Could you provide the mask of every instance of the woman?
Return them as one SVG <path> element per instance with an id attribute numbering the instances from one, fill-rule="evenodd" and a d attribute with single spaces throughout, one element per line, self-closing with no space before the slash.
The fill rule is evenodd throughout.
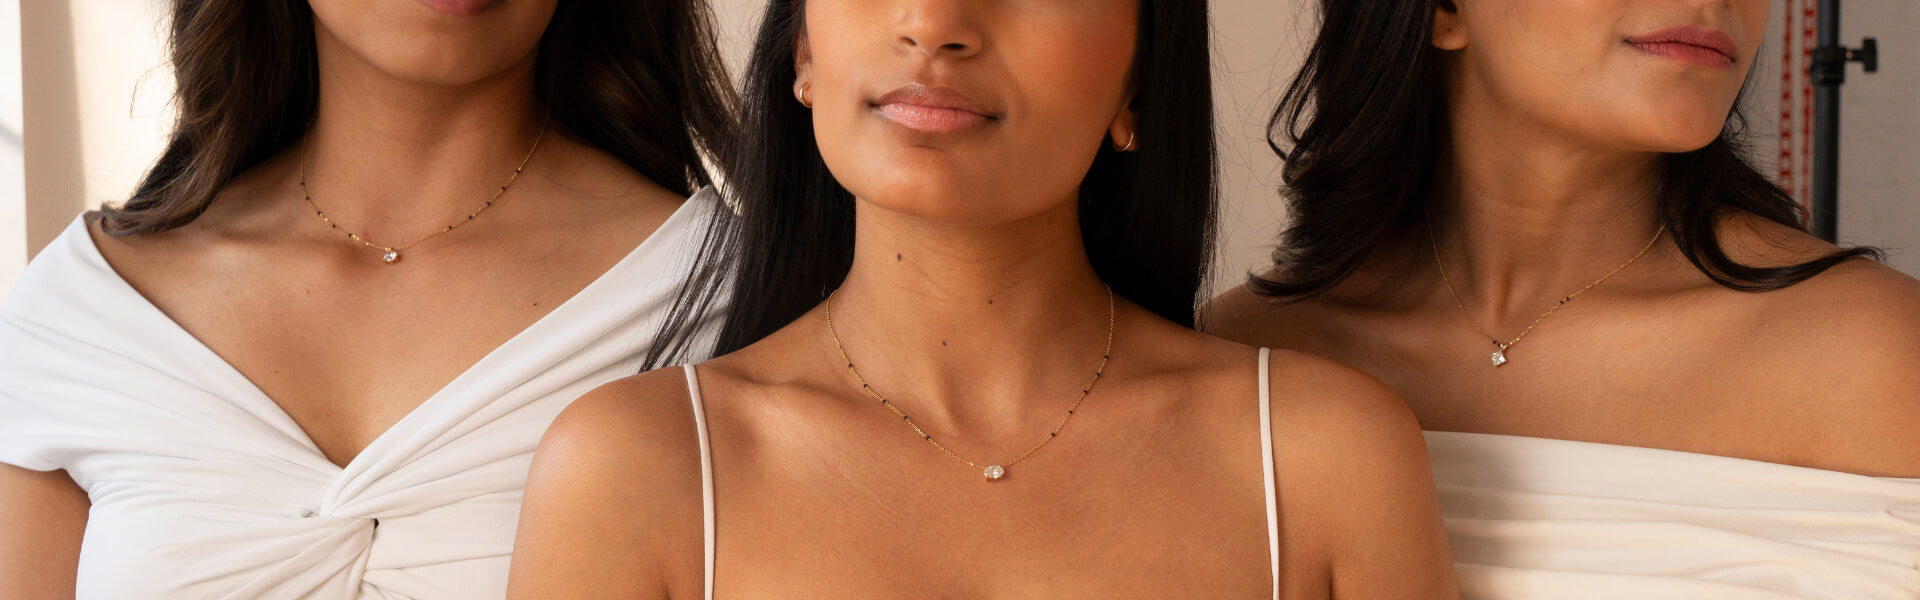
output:
<path id="1" fill-rule="evenodd" d="M 1464 596 L 1472 598 L 1915 598 L 1920 586 L 1920 480 L 1920 449 L 1920 283 L 1867 259 L 1871 250 L 1837 248 L 1803 232 L 1798 207 L 1743 160 L 1734 105 L 1765 31 L 1768 1 L 1695 2 L 1462 0 L 1422 2 L 1341 0 L 1327 3 L 1318 42 L 1274 123 L 1290 136 L 1286 181 L 1294 219 L 1270 271 L 1211 307 L 1206 329 L 1232 339 L 1322 353 L 1378 376 L 1406 398 L 1426 430 Z"/>
<path id="2" fill-rule="evenodd" d="M 745 161 L 731 170 L 742 213 L 708 255 L 735 273 L 718 360 L 626 378 L 583 397 L 558 418 L 537 452 L 511 578 L 511 597 L 897 597 L 942 594 L 983 597 L 1452 598 L 1444 544 L 1414 422 L 1377 383 L 1344 367 L 1296 353 L 1267 354 L 1189 330 L 1209 251 L 1214 205 L 1206 5 L 1192 0 L 1018 2 L 777 0 L 769 6 L 748 74 Z"/>
<path id="3" fill-rule="evenodd" d="M 566 403 L 602 383 L 639 370 L 671 302 L 682 248 L 690 254 L 714 201 L 694 190 L 710 181 L 699 152 L 730 134 L 729 95 L 708 35 L 704 4 L 694 0 L 477 2 L 389 0 L 214 2 L 183 0 L 174 5 L 171 41 L 180 115 L 171 143 L 129 202 L 82 218 L 38 257 L 11 296 L 0 329 L 0 524 L 0 577 L 11 593 L 35 597 L 500 598 L 525 474 L 538 435 Z"/>

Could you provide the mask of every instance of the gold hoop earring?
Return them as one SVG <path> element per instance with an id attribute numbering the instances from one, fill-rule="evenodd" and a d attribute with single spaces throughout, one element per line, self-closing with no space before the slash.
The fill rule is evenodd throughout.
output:
<path id="1" fill-rule="evenodd" d="M 1131 132 L 1130 133 L 1129 141 L 1122 147 L 1117 150 L 1121 152 L 1129 152 L 1135 150 L 1135 143 L 1137 140 L 1137 131 Z"/>
<path id="2" fill-rule="evenodd" d="M 805 107 L 809 109 L 813 109 L 813 104 L 807 99 L 807 94 L 810 89 L 810 82 L 803 82 L 797 95 L 798 101 Z"/>

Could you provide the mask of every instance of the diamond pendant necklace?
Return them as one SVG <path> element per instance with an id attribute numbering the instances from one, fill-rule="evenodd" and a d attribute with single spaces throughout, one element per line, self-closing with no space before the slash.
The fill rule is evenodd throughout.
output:
<path id="1" fill-rule="evenodd" d="M 1474 329 L 1493 343 L 1497 348 L 1489 357 L 1494 368 L 1509 362 L 1505 352 L 1520 341 L 1544 320 L 1577 296 L 1600 284 L 1636 261 L 1658 242 L 1664 232 L 1665 224 L 1661 225 L 1647 244 L 1631 258 L 1598 279 L 1562 298 L 1552 307 L 1537 318 L 1517 336 L 1511 340 L 1503 342 L 1485 331 L 1465 308 L 1440 258 L 1436 239 L 1430 223 L 1426 224 L 1426 232 L 1433 250 L 1436 263 L 1454 303 L 1462 315 L 1467 319 Z"/>
<path id="2" fill-rule="evenodd" d="M 306 144 L 306 137 L 302 138 L 299 151 L 300 177 L 299 183 L 303 198 L 316 215 L 332 229 L 342 231 L 347 238 L 362 245 L 382 252 L 381 259 L 385 264 L 392 265 L 401 260 L 401 252 L 439 235 L 447 233 L 470 221 L 490 207 L 504 194 L 524 169 L 539 146 L 549 126 L 544 123 L 533 144 L 508 179 L 485 203 L 462 219 L 419 238 L 410 243 L 398 246 L 388 246 L 371 241 L 336 224 L 317 205 L 310 196 L 307 188 Z"/>
<path id="3" fill-rule="evenodd" d="M 1108 287 L 1108 323 L 1106 345 L 1100 365 L 1056 426 L 1045 438 L 1022 454 L 1001 464 L 982 465 L 959 455 L 946 447 L 927 433 L 893 402 L 877 393 L 864 379 L 847 356 L 833 325 L 831 305 L 834 293 L 830 293 L 825 302 L 825 315 L 828 330 L 846 367 L 860 385 L 862 390 L 894 413 L 919 436 L 950 458 L 978 470 L 989 481 L 997 481 L 1005 477 L 1008 468 L 1026 459 L 1057 437 L 1080 405 L 1100 379 L 1109 359 L 1114 335 L 1114 294 Z"/>

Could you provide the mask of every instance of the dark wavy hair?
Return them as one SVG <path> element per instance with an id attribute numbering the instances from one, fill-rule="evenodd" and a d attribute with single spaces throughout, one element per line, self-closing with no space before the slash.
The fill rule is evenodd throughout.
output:
<path id="1" fill-rule="evenodd" d="M 804 24 L 803 0 L 770 1 L 749 60 L 742 100 L 742 132 L 727 188 L 737 212 L 715 221 L 702 247 L 703 260 L 676 301 L 673 310 L 649 364 L 684 359 L 697 343 L 690 324 L 712 307 L 724 306 L 724 323 L 712 352 L 717 355 L 738 350 L 778 330 L 818 304 L 843 281 L 853 262 L 854 199 L 830 174 L 816 146 L 809 111 L 793 99 L 794 43 Z M 1203 0 L 1142 0 L 1131 84 L 1139 149 L 1120 153 L 1104 143 L 1081 184 L 1078 203 L 1082 238 L 1094 270 L 1116 293 L 1171 321 L 1190 327 L 1211 259 L 1217 205 L 1207 3 Z"/>
<path id="2" fill-rule="evenodd" d="M 732 88 L 715 50 L 710 16 L 704 0 L 562 0 L 536 49 L 535 96 L 555 131 L 607 153 L 654 182 L 684 196 L 714 179 L 702 161 L 702 150 L 723 163 L 734 131 Z M 317 108 L 318 76 L 313 18 L 306 0 L 174 0 L 170 24 L 169 55 L 177 86 L 174 100 L 178 115 L 166 149 L 122 207 L 103 207 L 106 231 L 117 236 L 162 232 L 185 225 L 200 216 L 227 181 L 301 139 Z"/>
<path id="3" fill-rule="evenodd" d="M 1423 222 L 1450 134 L 1440 50 L 1429 45 L 1436 9 L 1454 10 L 1449 0 L 1321 0 L 1322 24 L 1313 46 L 1269 124 L 1269 144 L 1284 160 L 1283 182 L 1292 220 L 1273 255 L 1278 277 L 1250 276 L 1249 289 L 1268 297 L 1302 301 L 1330 290 L 1356 272 L 1380 246 L 1415 235 Z M 1742 291 L 1767 291 L 1792 286 L 1853 257 L 1881 258 L 1878 248 L 1846 248 L 1805 262 L 1775 267 L 1752 266 L 1733 260 L 1722 250 L 1715 225 L 1720 217 L 1737 210 L 1804 231 L 1802 206 L 1743 159 L 1745 122 L 1736 105 L 1719 137 L 1701 149 L 1663 155 L 1657 174 L 1657 213 L 1685 257 L 1717 284 Z M 1275 136 L 1284 136 L 1292 149 L 1284 149 Z"/>

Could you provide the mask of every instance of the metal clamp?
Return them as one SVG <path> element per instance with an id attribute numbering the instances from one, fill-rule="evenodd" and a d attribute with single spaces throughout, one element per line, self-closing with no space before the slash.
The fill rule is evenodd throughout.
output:
<path id="1" fill-rule="evenodd" d="M 1877 39 L 1869 37 L 1864 39 L 1860 48 L 1850 48 L 1843 46 L 1823 46 L 1812 49 L 1809 73 L 1814 84 L 1819 85 L 1826 84 L 1830 85 L 1844 83 L 1845 77 L 1845 67 L 1848 62 L 1862 62 L 1864 72 L 1872 73 L 1877 72 L 1878 62 Z"/>

